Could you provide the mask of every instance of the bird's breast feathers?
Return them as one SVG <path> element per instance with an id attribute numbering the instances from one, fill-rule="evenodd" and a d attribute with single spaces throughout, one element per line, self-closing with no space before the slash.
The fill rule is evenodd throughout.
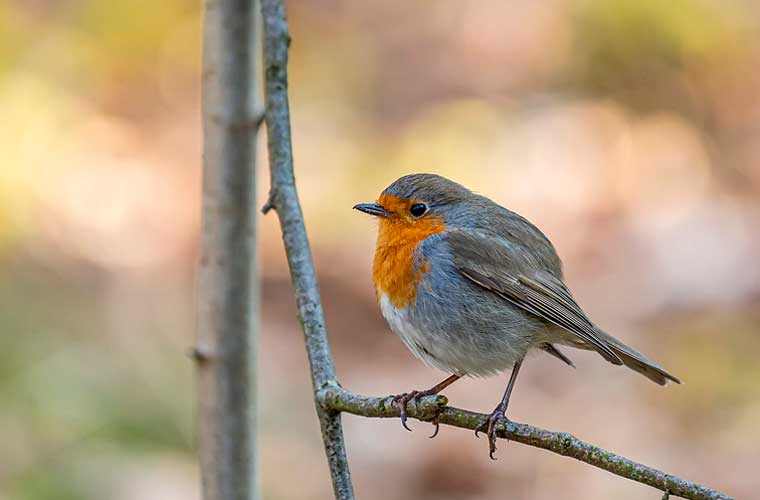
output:
<path id="1" fill-rule="evenodd" d="M 435 342 L 431 333 L 419 328 L 410 320 L 408 307 L 397 307 L 392 303 L 387 294 L 379 293 L 378 301 L 383 315 L 393 332 L 400 337 L 409 350 L 419 359 L 429 366 L 444 371 L 461 371 L 446 361 L 445 356 L 439 351 L 442 346 Z"/>
<path id="2" fill-rule="evenodd" d="M 381 305 L 381 297 L 385 295 L 390 304 L 398 308 L 403 308 L 414 302 L 418 285 L 422 277 L 429 269 L 427 262 L 415 262 L 415 250 L 420 243 L 430 236 L 445 231 L 445 225 L 442 219 L 435 218 L 429 218 L 413 221 L 391 218 L 380 220 L 376 249 L 373 266 L 373 281 L 376 292 L 376 298 Z"/>

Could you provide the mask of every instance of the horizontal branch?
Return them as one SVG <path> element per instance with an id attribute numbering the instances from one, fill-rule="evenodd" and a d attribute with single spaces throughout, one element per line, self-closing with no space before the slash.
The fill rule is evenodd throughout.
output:
<path id="1" fill-rule="evenodd" d="M 732 500 L 731 497 L 701 485 L 682 479 L 615 454 L 581 440 L 567 433 L 554 432 L 530 425 L 504 420 L 497 425 L 497 437 L 506 439 L 546 450 L 578 460 L 625 478 L 651 486 L 669 494 L 695 500 Z M 391 397 L 380 398 L 358 395 L 342 388 L 334 383 L 327 383 L 318 394 L 319 402 L 327 409 L 366 417 L 387 418 L 399 417 L 401 413 Z M 423 421 L 430 421 L 437 417 L 438 423 L 466 429 L 474 430 L 487 416 L 482 414 L 447 406 L 448 400 L 442 395 L 424 397 L 417 401 L 410 402 L 407 408 L 408 416 Z"/>

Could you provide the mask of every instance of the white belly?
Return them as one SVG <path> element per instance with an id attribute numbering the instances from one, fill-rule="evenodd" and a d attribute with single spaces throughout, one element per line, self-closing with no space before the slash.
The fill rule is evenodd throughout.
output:
<path id="1" fill-rule="evenodd" d="M 447 332 L 438 331 L 432 332 L 417 326 L 410 320 L 407 308 L 396 308 L 385 294 L 380 292 L 380 307 L 383 315 L 393 332 L 399 336 L 410 351 L 427 365 L 450 374 L 477 376 L 490 376 L 512 367 L 515 361 L 525 354 L 517 352 L 508 341 L 496 345 L 497 349 L 484 351 L 461 336 L 452 338 Z"/>
<path id="2" fill-rule="evenodd" d="M 428 333 L 416 328 L 409 319 L 407 308 L 398 308 L 391 303 L 386 294 L 380 292 L 380 307 L 383 315 L 393 332 L 399 336 L 411 352 L 429 366 L 450 373 L 460 372 L 445 361 L 446 356 L 438 352 L 443 346 L 436 344 Z"/>

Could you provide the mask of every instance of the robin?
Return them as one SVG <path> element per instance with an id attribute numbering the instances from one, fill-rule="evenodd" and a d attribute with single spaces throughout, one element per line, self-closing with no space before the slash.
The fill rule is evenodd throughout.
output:
<path id="1" fill-rule="evenodd" d="M 511 368 L 511 374 L 501 401 L 492 413 L 478 426 L 475 433 L 486 432 L 489 439 L 489 455 L 494 460 L 496 423 L 504 418 L 520 367 L 529 351 L 539 349 L 573 367 L 572 362 L 557 345 L 595 351 L 612 364 L 625 366 L 661 385 L 680 381 L 657 364 L 594 325 L 576 302 L 564 281 L 561 262 L 552 243 L 539 229 L 523 217 L 452 181 L 435 174 L 414 174 L 399 178 L 383 191 L 377 202 L 357 204 L 353 208 L 379 218 L 379 226 L 372 275 L 376 297 L 384 318 L 413 354 L 428 365 L 452 375 L 428 390 L 417 390 L 394 396 L 400 410 L 402 425 L 408 430 L 406 405 L 414 399 L 438 393 L 464 376 L 491 376 Z"/>

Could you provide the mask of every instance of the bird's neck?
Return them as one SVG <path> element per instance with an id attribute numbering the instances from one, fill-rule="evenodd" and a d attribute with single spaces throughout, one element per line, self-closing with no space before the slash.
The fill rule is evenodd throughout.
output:
<path id="1" fill-rule="evenodd" d="M 418 244 L 430 236 L 445 231 L 445 225 L 443 220 L 429 217 L 415 222 L 391 218 L 380 220 L 376 249 L 373 267 L 373 281 L 378 302 L 384 294 L 395 307 L 402 308 L 412 303 L 416 297 L 417 284 L 421 278 L 427 271 L 427 263 L 420 263 L 415 266 L 414 253 Z"/>

